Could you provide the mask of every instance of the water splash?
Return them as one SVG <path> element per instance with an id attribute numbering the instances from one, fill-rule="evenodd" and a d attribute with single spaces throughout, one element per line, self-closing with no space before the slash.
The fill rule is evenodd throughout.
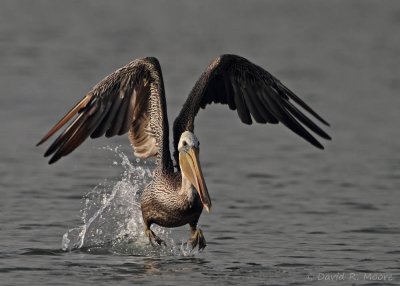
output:
<path id="1" fill-rule="evenodd" d="M 168 247 L 154 247 L 150 246 L 147 238 L 144 234 L 144 226 L 140 206 L 140 194 L 152 178 L 152 170 L 155 165 L 151 162 L 137 160 L 136 164 L 132 164 L 126 155 L 121 151 L 119 147 L 112 148 L 107 146 L 105 149 L 115 153 L 117 158 L 112 164 L 122 166 L 123 171 L 119 182 L 105 182 L 100 184 L 84 196 L 83 200 L 82 219 L 83 223 L 81 226 L 70 229 L 63 235 L 62 242 L 62 250 L 69 251 L 78 249 L 90 252 L 107 252 L 130 255 L 174 255 L 178 254 L 186 256 L 195 254 L 182 245 L 179 248 L 174 241 L 170 234 L 170 230 L 156 226 L 152 229 L 167 243 Z"/>

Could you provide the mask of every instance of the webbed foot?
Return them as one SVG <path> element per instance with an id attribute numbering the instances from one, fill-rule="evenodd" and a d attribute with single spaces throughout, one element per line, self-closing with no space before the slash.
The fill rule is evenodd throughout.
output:
<path id="1" fill-rule="evenodd" d="M 187 242 L 188 245 L 192 245 L 191 246 L 193 250 L 198 244 L 199 250 L 199 251 L 203 250 L 206 246 L 207 244 L 201 229 L 200 230 L 199 228 L 192 232 L 192 236 Z"/>
<path id="2" fill-rule="evenodd" d="M 145 234 L 149 239 L 149 241 L 152 246 L 155 246 L 154 242 L 160 245 L 166 246 L 166 243 L 160 238 L 156 235 L 155 234 L 151 229 L 147 229 L 145 230 Z"/>

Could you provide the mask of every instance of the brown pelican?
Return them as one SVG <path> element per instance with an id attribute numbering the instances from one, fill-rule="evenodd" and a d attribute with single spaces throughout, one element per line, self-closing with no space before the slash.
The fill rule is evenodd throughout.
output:
<path id="1" fill-rule="evenodd" d="M 129 131 L 129 138 L 136 157 L 141 158 L 155 157 L 156 163 L 152 181 L 145 189 L 141 198 L 141 207 L 145 230 L 151 244 L 165 244 L 150 228 L 153 223 L 165 227 L 176 227 L 189 224 L 191 231 L 191 237 L 188 242 L 194 249 L 198 245 L 200 250 L 207 246 L 202 231 L 196 226 L 204 207 L 209 213 L 212 204 L 202 172 L 199 160 L 199 141 L 194 132 L 194 120 L 199 110 L 212 103 L 226 104 L 232 110 L 236 110 L 242 122 L 251 125 L 253 118 L 256 122 L 276 124 L 280 122 L 310 143 L 318 148 L 324 148 L 306 128 L 323 138 L 328 139 L 332 138 L 303 113 L 305 111 L 324 124 L 330 125 L 276 78 L 265 70 L 244 58 L 234 55 L 223 55 L 214 59 L 196 83 L 173 125 L 174 152 L 175 168 L 171 157 L 169 145 L 169 130 L 164 85 L 160 64 L 156 58 L 150 57 L 135 60 L 106 77 L 96 85 L 36 144 L 41 145 L 68 122 L 75 118 L 45 152 L 45 156 L 53 155 L 48 163 L 51 164 L 75 150 L 87 137 L 96 138 L 104 135 L 108 137 L 124 134 Z"/>

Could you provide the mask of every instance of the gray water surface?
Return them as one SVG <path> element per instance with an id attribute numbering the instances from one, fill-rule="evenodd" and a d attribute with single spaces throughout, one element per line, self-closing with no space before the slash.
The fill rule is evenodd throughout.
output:
<path id="1" fill-rule="evenodd" d="M 0 5 L 0 175 L 0 285 L 116 285 L 155 284 L 164 285 L 241 285 L 245 284 L 298 285 L 399 285 L 400 277 L 400 128 L 400 2 L 392 1 L 209 1 L 3 1 Z M 156 56 L 162 65 L 167 95 L 169 118 L 172 122 L 198 77 L 212 59 L 223 53 L 239 54 L 267 69 L 307 102 L 330 122 L 332 127 L 326 130 L 335 138 L 325 144 L 326 151 L 317 150 L 280 125 L 242 125 L 235 112 L 230 112 L 226 106 L 210 106 L 197 117 L 195 131 L 201 142 L 201 160 L 213 206 L 211 214 L 203 214 L 199 222 L 209 244 L 203 253 L 187 253 L 180 248 L 189 235 L 186 227 L 169 230 L 156 229 L 169 239 L 167 249 L 150 250 L 142 241 L 118 248 L 101 245 L 119 224 L 140 241 L 139 227 L 135 228 L 137 210 L 132 203 L 141 174 L 134 173 L 151 168 L 151 163 L 135 162 L 126 137 L 89 140 L 68 157 L 50 167 L 42 156 L 45 147 L 36 148 L 35 144 L 54 123 L 99 80 L 119 67 L 138 57 Z M 103 218 L 97 217 L 92 242 L 100 242 L 100 247 L 62 250 L 63 234 L 83 225 L 82 216 L 92 217 L 102 206 L 106 206 Z M 108 205 L 100 195 L 110 196 L 114 193 L 118 197 Z M 322 282 L 330 274 L 343 274 L 334 281 Z M 130 157 L 130 163 L 123 165 L 123 155 Z M 116 152 L 102 147 L 120 147 Z M 78 234 L 70 233 L 69 238 L 75 239 Z"/>

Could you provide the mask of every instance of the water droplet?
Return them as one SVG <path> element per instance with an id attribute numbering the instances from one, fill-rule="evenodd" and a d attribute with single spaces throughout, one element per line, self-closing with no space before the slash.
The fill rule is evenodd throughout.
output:
<path id="1" fill-rule="evenodd" d="M 120 179 L 115 182 L 109 181 L 100 183 L 83 197 L 82 221 L 82 225 L 69 230 L 64 235 L 62 241 L 62 249 L 67 250 L 94 245 L 102 247 L 106 249 L 110 248 L 114 252 L 125 254 L 133 254 L 154 255 L 155 250 L 148 245 L 148 240 L 144 234 L 144 226 L 140 206 L 140 194 L 152 178 L 152 172 L 150 164 L 147 166 L 132 164 L 127 156 L 117 147 L 115 148 L 107 147 L 108 150 L 116 154 L 116 160 L 112 161 L 113 165 L 121 166 L 122 170 Z M 160 249 L 156 250 L 158 254 L 181 254 L 180 249 L 175 247 L 173 240 L 169 238 L 170 230 L 156 226 L 152 229 L 163 239 L 170 242 L 170 249 Z M 136 162 L 140 162 L 139 158 Z"/>

